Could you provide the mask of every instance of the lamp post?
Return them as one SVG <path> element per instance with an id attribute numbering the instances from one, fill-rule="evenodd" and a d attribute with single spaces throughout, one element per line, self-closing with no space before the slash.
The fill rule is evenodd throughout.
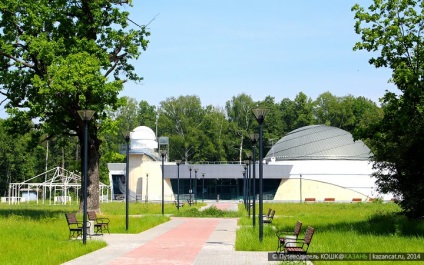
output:
<path id="1" fill-rule="evenodd" d="M 190 173 L 189 178 L 189 200 L 191 201 L 192 199 L 192 173 L 191 175 L 192 171 L 192 167 L 190 165 L 189 169 Z M 191 203 L 189 204 L 191 207 Z"/>
<path id="2" fill-rule="evenodd" d="M 250 137 L 252 144 L 252 153 L 253 162 L 252 160 L 253 168 L 253 176 L 252 180 L 253 184 L 252 186 L 253 192 L 252 190 L 253 196 L 253 202 L 252 200 L 253 207 L 253 211 L 252 216 L 253 214 L 252 223 L 253 227 L 255 227 L 256 219 L 256 201 L 255 203 L 256 197 L 256 186 L 255 182 L 256 182 L 255 178 L 256 166 L 256 144 L 259 137 L 259 135 L 257 134 L 251 134 Z"/>
<path id="3" fill-rule="evenodd" d="M 204 202 L 204 179 L 205 173 L 202 173 L 203 180 L 202 189 L 202 202 Z"/>
<path id="4" fill-rule="evenodd" d="M 246 166 L 243 166 L 244 170 L 242 171 L 243 177 L 243 201 L 245 209 L 247 210 L 246 205 Z"/>
<path id="5" fill-rule="evenodd" d="M 182 161 L 181 160 L 177 160 L 175 161 L 177 165 L 177 208 L 179 211 L 180 206 L 179 199 L 179 167 Z"/>
<path id="6" fill-rule="evenodd" d="M 247 210 L 247 200 L 246 196 L 247 190 L 247 166 L 245 165 L 242 167 L 244 168 L 243 175 L 243 197 L 245 209 Z"/>
<path id="7" fill-rule="evenodd" d="M 197 176 L 198 168 L 196 168 L 194 169 L 195 173 L 195 190 L 194 188 L 195 194 L 195 202 L 197 205 Z"/>
<path id="8" fill-rule="evenodd" d="M 83 197 L 83 244 L 86 244 L 87 230 L 87 188 L 88 176 L 87 178 L 88 172 L 88 124 L 95 112 L 96 111 L 90 110 L 79 110 L 78 113 L 81 119 L 83 120 L 84 124 L 84 153 L 83 172 L 84 176 L 83 177 L 84 180 Z"/>
<path id="9" fill-rule="evenodd" d="M 146 190 L 145 203 L 149 202 L 148 201 L 148 188 L 149 180 L 148 182 L 149 178 L 148 179 L 149 175 L 150 174 L 146 173 Z"/>
<path id="10" fill-rule="evenodd" d="M 162 188 L 161 186 L 162 190 L 162 203 L 161 205 L 162 215 L 164 215 L 164 159 L 166 156 L 166 150 L 162 150 L 161 152 L 162 164 Z"/>
<path id="11" fill-rule="evenodd" d="M 250 184 L 251 173 L 250 170 L 250 160 L 245 160 L 244 162 L 247 168 L 246 170 L 247 180 L 247 203 L 248 217 L 250 218 L 250 199 L 251 194 L 250 189 L 251 189 Z"/>
<path id="12" fill-rule="evenodd" d="M 256 109 L 252 109 L 252 110 L 259 125 L 259 239 L 261 243 L 263 239 L 263 160 L 263 138 L 263 123 L 265 119 L 265 117 L 269 111 L 269 109 L 265 108 L 254 108 Z"/>
<path id="13" fill-rule="evenodd" d="M 129 131 L 128 131 L 125 136 L 126 146 L 126 169 L 125 174 L 126 192 L 126 198 L 125 203 L 126 201 L 126 231 L 128 231 L 129 225 L 129 146 L 130 136 Z"/>

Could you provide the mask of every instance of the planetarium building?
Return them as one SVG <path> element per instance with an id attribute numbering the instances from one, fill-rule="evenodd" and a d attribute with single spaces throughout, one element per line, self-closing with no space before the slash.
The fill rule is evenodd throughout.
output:
<path id="1" fill-rule="evenodd" d="M 370 159 L 372 154 L 369 148 L 360 140 L 355 141 L 350 133 L 339 128 L 322 125 L 311 125 L 294 130 L 279 140 L 268 153 L 265 158 L 269 166 L 292 166 L 289 176 L 282 176 L 280 183 L 273 200 L 292 201 L 365 201 L 378 196 L 387 199 L 384 195 L 377 194 L 375 187 L 375 179 L 371 177 L 373 171 Z"/>
<path id="2" fill-rule="evenodd" d="M 370 159 L 372 154 L 369 148 L 361 141 L 355 141 L 350 133 L 339 128 L 322 125 L 313 125 L 300 128 L 289 133 L 278 141 L 269 151 L 263 161 L 263 187 L 264 199 L 284 202 L 325 201 L 347 202 L 356 201 L 368 201 L 372 198 L 381 197 L 386 200 L 390 200 L 391 196 L 376 193 L 375 180 L 371 176 L 373 171 Z M 177 164 L 166 157 L 162 160 L 158 151 L 163 137 L 157 138 L 152 129 L 141 126 L 134 129 L 131 135 L 131 143 L 129 151 L 129 165 L 128 172 L 130 196 L 131 200 L 160 200 L 162 193 L 162 177 L 164 182 L 164 196 L 167 201 L 175 200 L 177 195 L 202 199 L 216 199 L 239 200 L 244 197 L 246 192 L 252 194 L 258 194 L 258 183 L 259 170 L 257 162 L 255 169 L 255 179 L 253 180 L 253 165 L 249 167 L 240 163 L 185 163 Z M 125 191 L 125 181 L 126 167 L 125 163 L 109 164 L 109 175 L 114 199 L 122 198 Z M 253 181 L 255 182 L 256 192 L 252 191 Z M 166 142 L 168 150 L 170 145 Z"/>

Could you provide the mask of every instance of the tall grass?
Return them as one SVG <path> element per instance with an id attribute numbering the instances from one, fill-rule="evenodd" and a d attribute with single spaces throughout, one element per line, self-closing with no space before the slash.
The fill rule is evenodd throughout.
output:
<path id="1" fill-rule="evenodd" d="M 272 225 L 264 225 L 264 234 L 263 241 L 259 243 L 258 234 L 258 224 L 254 229 L 251 225 L 253 221 L 245 216 L 238 221 L 241 227 L 236 233 L 236 250 L 275 251 L 278 244 L 277 238 L 275 234 L 276 230 L 292 230 L 297 220 L 303 223 L 301 238 L 308 225 L 316 229 L 309 251 L 322 253 L 327 252 L 349 252 L 354 253 L 367 252 L 423 252 L 424 222 L 408 220 L 400 214 L 400 208 L 394 203 L 383 204 L 367 203 L 336 204 L 332 203 L 314 203 L 276 204 L 264 204 L 264 212 L 269 208 L 275 209 L 276 213 Z M 346 262 L 333 262 L 317 261 L 313 264 L 350 264 Z M 372 264 L 396 264 L 393 262 L 372 262 Z M 351 264 L 366 264 L 355 261 Z M 409 264 L 417 264 L 415 261 Z M 403 265 L 409 262 L 402 262 Z"/>

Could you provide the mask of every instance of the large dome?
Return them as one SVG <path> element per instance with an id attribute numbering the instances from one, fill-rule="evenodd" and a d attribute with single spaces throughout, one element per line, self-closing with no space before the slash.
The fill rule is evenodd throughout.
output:
<path id="1" fill-rule="evenodd" d="M 348 132 L 339 128 L 322 125 L 312 125 L 297 129 L 289 133 L 278 141 L 270 150 L 264 159 L 280 161 L 291 160 L 369 160 L 371 155 L 372 155 L 370 149 L 360 140 L 354 142 L 352 135 Z"/>

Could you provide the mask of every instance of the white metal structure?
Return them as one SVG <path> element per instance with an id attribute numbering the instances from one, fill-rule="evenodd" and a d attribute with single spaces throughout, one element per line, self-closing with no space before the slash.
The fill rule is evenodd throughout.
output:
<path id="1" fill-rule="evenodd" d="M 2 202 L 9 202 L 9 204 L 18 204 L 21 202 L 25 201 L 25 197 L 30 198 L 29 193 L 35 191 L 37 204 L 39 203 L 39 199 L 41 196 L 43 205 L 47 199 L 49 204 L 72 204 L 72 197 L 77 198 L 76 203 L 78 203 L 79 193 L 81 189 L 81 176 L 60 167 L 56 167 L 27 180 L 19 183 L 9 183 L 8 197 L 2 197 Z M 109 201 L 109 193 L 110 187 L 100 182 L 99 186 L 100 202 Z M 43 182 L 33 182 L 44 177 L 45 181 Z M 24 192 L 28 192 L 28 196 L 23 196 Z"/>

